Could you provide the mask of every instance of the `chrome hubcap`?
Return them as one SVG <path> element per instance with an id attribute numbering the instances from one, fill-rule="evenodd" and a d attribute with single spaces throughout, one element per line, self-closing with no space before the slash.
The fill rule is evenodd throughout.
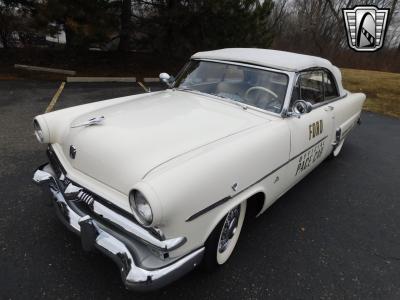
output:
<path id="1" fill-rule="evenodd" d="M 238 205 L 238 206 L 231 210 L 226 217 L 222 230 L 221 235 L 219 240 L 218 249 L 219 253 L 223 253 L 228 247 L 230 241 L 235 234 L 237 229 L 240 213 L 240 205 Z"/>

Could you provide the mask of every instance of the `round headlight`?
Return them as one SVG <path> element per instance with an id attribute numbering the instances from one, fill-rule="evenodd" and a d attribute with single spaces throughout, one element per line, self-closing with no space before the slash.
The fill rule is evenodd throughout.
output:
<path id="1" fill-rule="evenodd" d="M 39 122 L 35 119 L 33 122 L 33 124 L 35 135 L 37 139 L 40 143 L 43 143 L 44 141 L 44 136 L 43 131 L 39 124 Z"/>
<path id="2" fill-rule="evenodd" d="M 143 194 L 136 190 L 134 190 L 130 192 L 129 196 L 129 200 L 132 211 L 137 220 L 141 223 L 146 226 L 148 226 L 152 223 L 153 219 L 153 215 L 152 210 L 150 205 Z"/>

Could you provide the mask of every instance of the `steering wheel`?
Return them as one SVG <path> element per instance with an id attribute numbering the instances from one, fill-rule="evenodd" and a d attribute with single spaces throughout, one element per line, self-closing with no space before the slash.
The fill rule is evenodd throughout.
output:
<path id="1" fill-rule="evenodd" d="M 255 90 L 260 90 L 268 93 L 273 96 L 273 97 L 278 98 L 278 95 L 274 92 L 267 88 L 260 86 L 255 86 L 250 88 L 245 92 L 244 97 L 246 100 L 247 98 L 249 93 Z"/>
<path id="2" fill-rule="evenodd" d="M 256 86 L 249 88 L 245 93 L 243 98 L 249 101 L 248 96 L 252 91 L 256 90 L 260 90 L 273 97 L 267 97 L 273 99 L 267 99 L 263 98 L 258 100 L 258 105 L 255 105 L 258 107 L 264 109 L 272 109 L 276 111 L 280 110 L 281 104 L 280 100 L 278 99 L 278 95 L 269 89 L 261 86 Z"/>

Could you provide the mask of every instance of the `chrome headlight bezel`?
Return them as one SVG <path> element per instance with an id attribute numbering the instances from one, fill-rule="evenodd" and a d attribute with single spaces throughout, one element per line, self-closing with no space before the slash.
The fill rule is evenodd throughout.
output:
<path id="1" fill-rule="evenodd" d="M 44 136 L 43 131 L 39 123 L 35 118 L 33 122 L 34 132 L 36 137 L 39 142 L 42 143 L 44 142 Z"/>
<path id="2" fill-rule="evenodd" d="M 138 190 L 132 190 L 129 194 L 129 201 L 131 209 L 133 214 L 140 224 L 141 224 L 146 227 L 150 227 L 153 223 L 154 219 L 153 211 L 149 202 L 146 198 L 143 193 Z"/>
<path id="3" fill-rule="evenodd" d="M 33 121 L 33 126 L 35 135 L 37 139 L 40 143 L 50 143 L 50 132 L 45 120 L 44 119 L 44 118 L 41 114 L 40 116 L 36 116 Z"/>

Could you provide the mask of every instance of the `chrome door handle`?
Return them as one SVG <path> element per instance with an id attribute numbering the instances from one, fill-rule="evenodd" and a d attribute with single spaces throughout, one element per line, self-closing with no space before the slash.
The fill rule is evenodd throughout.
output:
<path id="1" fill-rule="evenodd" d="M 334 110 L 334 107 L 332 106 L 328 106 L 323 109 L 326 111 L 330 111 Z"/>

